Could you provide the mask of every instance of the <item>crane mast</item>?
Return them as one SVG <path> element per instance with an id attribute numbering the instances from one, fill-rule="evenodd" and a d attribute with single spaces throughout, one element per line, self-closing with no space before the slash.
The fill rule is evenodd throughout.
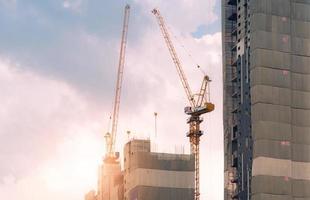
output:
<path id="1" fill-rule="evenodd" d="M 190 116 L 187 121 L 189 125 L 189 131 L 186 136 L 189 137 L 192 152 L 195 158 L 195 187 L 194 200 L 200 200 L 200 187 L 199 160 L 200 148 L 199 150 L 200 136 L 204 133 L 200 129 L 200 124 L 203 120 L 200 115 L 210 112 L 214 110 L 214 104 L 210 103 L 206 97 L 207 93 L 208 84 L 210 80 L 208 76 L 204 76 L 202 84 L 196 101 L 192 93 L 184 72 L 180 61 L 178 57 L 172 42 L 168 31 L 163 18 L 160 13 L 158 9 L 153 9 L 152 12 L 156 17 L 163 36 L 173 61 L 175 65 L 180 78 L 184 89 L 186 94 L 189 101 L 190 106 L 185 107 L 185 113 Z"/>
<path id="2" fill-rule="evenodd" d="M 125 59 L 125 54 L 127 39 L 128 27 L 130 10 L 130 6 L 126 4 L 124 11 L 124 15 L 122 33 L 120 48 L 119 60 L 118 67 L 117 78 L 115 96 L 113 109 L 112 118 L 112 128 L 111 133 L 108 132 L 105 136 L 106 140 L 107 150 L 107 158 L 113 158 L 117 157 L 115 154 L 115 144 L 117 129 L 119 112 L 120 102 L 121 93 L 122 87 L 123 75 Z"/>

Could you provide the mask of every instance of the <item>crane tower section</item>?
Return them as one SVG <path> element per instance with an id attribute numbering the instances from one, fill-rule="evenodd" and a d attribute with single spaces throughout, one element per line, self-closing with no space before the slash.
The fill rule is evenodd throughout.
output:
<path id="1" fill-rule="evenodd" d="M 185 113 L 190 116 L 187 121 L 189 125 L 189 131 L 186 136 L 189 137 L 192 151 L 195 157 L 195 187 L 194 200 L 200 200 L 200 180 L 199 157 L 200 151 L 199 146 L 200 142 L 200 138 L 203 133 L 200 129 L 200 124 L 203 120 L 200 115 L 210 112 L 214 110 L 214 104 L 210 103 L 207 96 L 208 84 L 210 80 L 208 76 L 204 76 L 202 84 L 199 92 L 195 99 L 187 80 L 180 61 L 178 57 L 170 37 L 168 30 L 166 26 L 163 18 L 160 13 L 158 9 L 153 9 L 152 12 L 156 17 L 163 36 L 164 38 L 170 54 L 175 65 L 179 76 L 188 99 L 190 106 L 185 107 Z"/>
<path id="2" fill-rule="evenodd" d="M 120 101 L 122 86 L 123 77 L 125 60 L 125 54 L 127 41 L 128 27 L 129 21 L 130 7 L 131 6 L 127 5 L 125 6 L 124 15 L 122 33 L 120 48 L 119 60 L 118 67 L 117 78 L 115 94 L 112 117 L 112 129 L 110 134 L 109 131 L 106 135 L 105 134 L 107 150 L 106 159 L 113 159 L 118 158 L 118 156 L 115 152 L 115 146 L 117 130 L 119 113 Z"/>

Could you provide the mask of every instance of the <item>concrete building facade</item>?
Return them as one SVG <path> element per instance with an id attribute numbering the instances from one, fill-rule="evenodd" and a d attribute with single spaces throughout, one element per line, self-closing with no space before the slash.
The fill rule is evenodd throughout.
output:
<path id="1" fill-rule="evenodd" d="M 105 161 L 99 168 L 98 188 L 97 192 L 91 191 L 85 195 L 85 200 L 190 200 L 194 199 L 194 159 L 193 155 L 185 154 L 177 154 L 159 153 L 151 152 L 151 144 L 150 140 L 141 140 L 133 139 L 126 144 L 124 148 L 124 169 L 121 170 L 120 162 L 109 162 Z"/>
<path id="2" fill-rule="evenodd" d="M 90 191 L 86 194 L 84 199 L 87 200 L 97 200 L 97 198 L 96 191 L 92 190 Z"/>
<path id="3" fill-rule="evenodd" d="M 121 170 L 121 165 L 119 161 L 112 160 L 112 161 L 105 159 L 102 165 L 99 166 L 98 187 L 97 191 L 96 200 L 123 200 L 123 173 Z"/>
<path id="4" fill-rule="evenodd" d="M 157 153 L 151 152 L 151 147 L 150 140 L 133 140 L 126 144 L 124 151 L 124 200 L 189 200 L 194 199 L 194 159 L 193 155 L 177 154 Z"/>
<path id="5" fill-rule="evenodd" d="M 224 145 L 225 155 L 225 199 L 256 200 L 310 200 L 310 194 L 310 0 L 222 0 L 223 65 L 224 89 L 224 135 L 225 141 Z"/>

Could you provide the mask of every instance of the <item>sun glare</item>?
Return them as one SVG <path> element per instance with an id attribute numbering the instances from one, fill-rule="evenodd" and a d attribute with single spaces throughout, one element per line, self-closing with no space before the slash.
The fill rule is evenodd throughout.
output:
<path id="1" fill-rule="evenodd" d="M 97 178 L 97 173 L 98 165 L 100 164 L 103 153 L 103 142 L 102 142 L 92 134 L 87 132 L 83 132 L 85 133 L 80 133 L 71 138 L 66 139 L 64 143 L 60 147 L 57 151 L 58 156 L 54 159 L 47 162 L 45 167 L 43 168 L 42 177 L 48 189 L 54 191 L 70 190 L 70 188 L 75 190 L 80 188 L 83 192 L 91 188 L 96 188 Z"/>

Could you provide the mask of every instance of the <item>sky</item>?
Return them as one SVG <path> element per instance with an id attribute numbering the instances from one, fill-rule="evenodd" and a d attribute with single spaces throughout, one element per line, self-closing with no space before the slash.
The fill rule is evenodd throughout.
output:
<path id="1" fill-rule="evenodd" d="M 152 8 L 158 8 L 165 19 L 189 82 L 193 91 L 198 91 L 204 74 L 195 65 L 200 64 L 202 69 L 212 80 L 210 87 L 210 97 L 216 107 L 215 111 L 204 116 L 202 128 L 205 133 L 201 139 L 201 200 L 223 200 L 223 136 L 222 113 L 222 83 L 220 5 L 220 0 L 131 0 L 127 1 L 89 0 L 48 0 L 44 1 L 0 0 L 0 81 L 0 103 L 2 107 L 0 113 L 0 199 L 21 200 L 83 200 L 85 193 L 97 187 L 97 170 L 105 151 L 104 135 L 108 130 L 114 95 L 124 6 L 129 3 L 131 8 L 125 66 L 116 149 L 121 152 L 124 144 L 131 138 L 151 138 L 157 152 L 178 152 L 183 145 L 187 153 L 190 145 L 186 134 L 188 127 L 183 109 L 188 102 L 175 68 L 163 39 L 155 17 L 151 13 Z M 157 136 L 155 136 L 154 119 L 154 112 L 158 113 L 157 126 Z M 128 139 L 127 130 L 131 132 Z"/>

